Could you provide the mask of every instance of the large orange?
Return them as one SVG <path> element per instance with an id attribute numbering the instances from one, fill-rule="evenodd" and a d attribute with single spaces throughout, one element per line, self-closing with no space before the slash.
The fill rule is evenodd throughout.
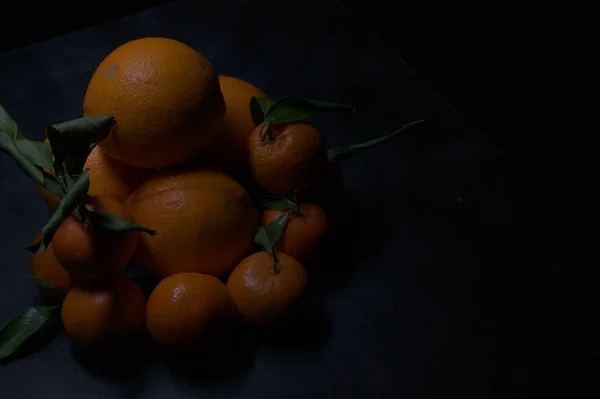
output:
<path id="1" fill-rule="evenodd" d="M 65 331 L 74 344 L 82 349 L 92 351 L 102 351 L 134 343 L 143 333 L 145 329 L 145 321 L 146 299 L 141 289 L 132 281 L 121 275 L 117 275 L 108 280 L 79 282 L 69 291 L 62 305 L 61 316 Z"/>
<path id="2" fill-rule="evenodd" d="M 251 247 L 257 219 L 257 211 L 245 189 L 230 176 L 220 171 L 195 167 L 187 167 L 160 171 L 148 178 L 130 197 L 127 203 L 131 210 L 136 223 L 156 230 L 157 236 L 140 235 L 136 260 L 156 276 L 162 277 L 181 272 L 196 272 L 225 277 L 247 253 Z"/>
<path id="3" fill-rule="evenodd" d="M 90 177 L 90 187 L 88 191 L 89 195 L 101 195 L 114 197 L 121 202 L 125 201 L 128 197 L 143 180 L 153 172 L 151 170 L 133 167 L 122 163 L 109 156 L 99 147 L 95 147 L 87 158 L 84 169 L 87 169 Z M 60 199 L 39 185 L 38 188 L 43 200 L 51 210 L 55 210 L 60 203 Z"/>
<path id="4" fill-rule="evenodd" d="M 305 264 L 312 263 L 315 259 L 315 254 L 329 226 L 329 219 L 326 213 L 319 205 L 312 203 L 300 203 L 298 211 L 289 212 L 288 220 L 276 247 L 277 251 L 282 252 L 289 255 Z M 263 222 L 266 227 L 271 221 L 286 212 L 268 209 L 263 212 Z"/>
<path id="5" fill-rule="evenodd" d="M 295 259 L 283 253 L 277 253 L 277 272 L 273 273 L 273 256 L 265 252 L 257 252 L 247 257 L 233 270 L 227 282 L 227 286 L 238 311 L 248 323 L 266 326 L 275 324 L 291 314 L 296 306 L 302 298 L 308 283 L 308 277 L 305 268 Z"/>
<path id="6" fill-rule="evenodd" d="M 117 122 L 108 138 L 99 144 L 107 153 L 125 164 L 148 168 L 159 168 L 181 163 L 195 156 L 211 142 L 222 127 L 225 108 L 216 72 L 212 64 L 197 51 L 178 41 L 166 38 L 143 38 L 123 44 L 107 56 L 100 64 L 90 80 L 83 104 L 85 116 L 112 114 Z"/>
<path id="7" fill-rule="evenodd" d="M 50 244 L 43 253 L 38 255 L 31 253 L 29 255 L 31 271 L 33 275 L 42 279 L 50 283 L 65 293 L 70 290 L 74 282 L 74 280 L 70 273 L 65 270 L 56 258 L 52 244 Z M 40 287 L 42 294 L 47 297 L 54 299 L 54 294 L 43 287 Z M 35 237 L 35 242 L 39 241 L 43 236 L 41 232 Z"/>
<path id="8" fill-rule="evenodd" d="M 327 164 L 327 150 L 320 133 L 313 125 L 303 122 L 279 124 L 272 126 L 271 136 L 261 139 L 261 133 L 264 129 L 262 124 L 255 128 L 249 139 L 249 158 L 252 175 L 260 187 L 271 194 L 286 195 L 296 191 L 306 190 L 314 185 L 320 175 L 324 174 Z"/>
<path id="9" fill-rule="evenodd" d="M 155 341 L 176 351 L 189 352 L 208 348 L 227 332 L 234 322 L 234 308 L 228 290 L 222 282 L 213 276 L 196 273 L 178 273 L 163 279 L 155 288 L 150 295 L 147 306 L 146 319 L 148 331 Z"/>
<path id="10" fill-rule="evenodd" d="M 114 233 L 90 224 L 87 229 L 74 215 L 70 214 L 63 221 L 57 230 L 52 240 L 55 255 L 61 265 L 75 277 L 87 279 L 103 278 L 119 271 L 125 267 L 131 259 L 136 249 L 139 233 L 135 232 L 123 233 Z M 91 210 L 103 214 L 114 215 L 131 222 L 132 220 L 131 214 L 122 203 L 112 197 L 102 196 L 95 196 L 91 198 L 91 204 L 86 206 Z"/>
<path id="11" fill-rule="evenodd" d="M 214 152 L 211 153 L 211 157 L 215 158 L 216 162 L 229 170 L 240 168 L 247 168 L 248 162 L 248 139 L 255 127 L 250 110 L 250 101 L 253 96 L 256 97 L 266 98 L 266 96 L 261 90 L 250 83 L 235 77 L 225 76 L 219 76 L 220 87 L 226 104 L 226 110 L 223 128 L 215 142 Z"/>

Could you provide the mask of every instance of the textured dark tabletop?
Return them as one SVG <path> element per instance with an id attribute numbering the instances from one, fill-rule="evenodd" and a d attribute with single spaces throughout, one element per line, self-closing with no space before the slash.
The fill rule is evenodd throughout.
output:
<path id="1" fill-rule="evenodd" d="M 220 72 L 249 80 L 274 98 L 288 94 L 352 104 L 357 110 L 353 116 L 322 116 L 315 120 L 331 146 L 345 145 L 415 119 L 424 118 L 429 122 L 404 137 L 360 155 L 343 165 L 353 228 L 346 228 L 334 253 L 313 276 L 314 309 L 296 335 L 267 341 L 238 337 L 220 359 L 193 359 L 182 365 L 165 358 L 153 347 L 108 366 L 90 361 L 73 350 L 63 332 L 39 351 L 0 365 L 0 398 L 229 398 L 385 397 L 445 398 L 533 397 L 535 392 L 575 392 L 586 377 L 585 361 L 598 354 L 598 345 L 591 340 L 594 318 L 588 290 L 594 283 L 583 277 L 581 264 L 598 264 L 586 234 L 529 178 L 520 173 L 483 133 L 468 125 L 455 110 L 377 37 L 368 32 L 342 5 L 334 1 L 273 1 L 255 2 L 230 0 L 221 2 L 183 1 L 0 55 L 0 100 L 28 137 L 41 139 L 46 125 L 81 116 L 83 96 L 90 76 L 103 57 L 123 42 L 146 36 L 167 36 L 185 42 L 212 60 Z M 25 248 L 48 215 L 33 184 L 20 174 L 13 161 L 0 153 L 0 325 L 38 299 L 36 286 L 22 277 L 30 272 Z"/>

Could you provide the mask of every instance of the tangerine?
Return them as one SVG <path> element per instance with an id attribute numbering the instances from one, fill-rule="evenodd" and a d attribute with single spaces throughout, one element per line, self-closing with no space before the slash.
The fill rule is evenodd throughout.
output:
<path id="1" fill-rule="evenodd" d="M 284 253 L 277 253 L 276 273 L 273 269 L 274 263 L 273 256 L 263 251 L 255 253 L 245 258 L 233 271 L 227 281 L 227 286 L 237 310 L 246 321 L 252 324 L 267 326 L 277 323 L 291 314 L 300 301 L 307 287 L 308 279 L 306 270 L 298 261 Z"/>
<path id="2" fill-rule="evenodd" d="M 146 319 L 148 331 L 155 341 L 177 351 L 187 352 L 206 349 L 228 331 L 233 324 L 234 318 L 234 309 L 231 297 L 225 285 L 219 280 L 213 276 L 197 273 L 177 273 L 165 278 L 155 287 L 150 296 L 147 304 Z"/>
<path id="3" fill-rule="evenodd" d="M 263 136 L 265 131 L 262 124 L 255 128 L 249 139 L 249 161 L 252 174 L 256 182 L 263 190 L 276 195 L 287 195 L 295 191 L 307 190 L 314 185 L 320 175 L 324 172 L 327 165 L 327 151 L 320 133 L 313 125 L 305 122 L 294 122 L 296 123 L 276 124 L 271 126 L 271 135 Z"/>
<path id="4" fill-rule="evenodd" d="M 54 235 L 52 242 L 57 259 L 64 268 L 77 278 L 90 279 L 104 278 L 123 269 L 131 259 L 136 249 L 139 233 L 135 232 L 119 233 L 112 232 L 96 226 L 91 222 L 86 230 L 83 223 L 70 213 L 63 221 Z M 85 206 L 90 210 L 102 214 L 107 214 L 117 216 L 129 222 L 133 221 L 130 213 L 122 203 L 112 197 L 104 196 L 92 196 L 90 204 Z"/>
<path id="5" fill-rule="evenodd" d="M 143 334 L 145 326 L 146 299 L 140 287 L 132 281 L 121 275 L 116 275 L 108 280 L 96 281 L 80 281 L 69 291 L 62 305 L 61 316 L 65 331 L 74 344 L 84 350 L 95 351 L 101 351 L 118 347 L 133 342 Z"/>

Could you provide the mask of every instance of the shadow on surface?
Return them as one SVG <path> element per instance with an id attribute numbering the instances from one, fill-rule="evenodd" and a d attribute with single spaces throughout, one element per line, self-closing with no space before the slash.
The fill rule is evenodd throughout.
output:
<path id="1" fill-rule="evenodd" d="M 291 320 L 267 331 L 262 330 L 243 324 L 237 325 L 229 336 L 208 351 L 201 354 L 175 355 L 163 351 L 160 356 L 169 370 L 185 380 L 192 385 L 203 385 L 220 383 L 236 377 L 249 371 L 252 366 L 256 352 L 262 349 L 271 349 L 276 351 L 308 353 L 321 350 L 328 341 L 331 333 L 331 325 L 328 316 L 309 299 L 298 311 Z"/>
<path id="2" fill-rule="evenodd" d="M 288 322 L 282 323 L 279 327 L 263 331 L 246 327 L 248 334 L 252 336 L 257 342 L 259 346 L 279 351 L 294 352 L 315 352 L 320 350 L 328 343 L 332 330 L 331 321 L 326 313 L 318 305 L 311 297 L 305 302 Z"/>
<path id="3" fill-rule="evenodd" d="M 381 244 L 377 234 L 371 233 L 383 230 L 383 219 L 378 217 L 367 217 L 365 211 L 347 192 L 342 197 L 338 205 L 338 209 L 332 216 L 331 227 L 321 246 L 315 263 L 307 266 L 310 279 L 310 289 L 317 297 L 335 290 L 344 284 L 359 264 L 372 254 L 377 252 Z"/>
<path id="4" fill-rule="evenodd" d="M 191 385 L 203 385 L 222 382 L 248 371 L 252 365 L 254 355 L 257 348 L 256 343 L 243 329 L 236 327 L 231 333 L 218 344 L 200 354 L 172 354 L 163 349 L 160 353 L 161 360 L 172 373 L 181 377 Z"/>
<path id="5" fill-rule="evenodd" d="M 136 345 L 118 349 L 110 352 L 105 352 L 97 354 L 92 354 L 85 352 L 73 345 L 71 348 L 71 354 L 78 364 L 83 367 L 91 374 L 96 375 L 113 380 L 127 380 L 139 374 L 153 356 L 154 352 L 154 348 L 153 344 L 148 336 L 146 334 Z"/>

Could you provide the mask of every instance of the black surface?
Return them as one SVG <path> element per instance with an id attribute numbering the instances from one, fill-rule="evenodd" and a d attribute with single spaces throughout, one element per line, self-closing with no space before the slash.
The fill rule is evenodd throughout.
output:
<path id="1" fill-rule="evenodd" d="M 178 366 L 149 346 L 138 363 L 115 359 L 119 366 L 103 367 L 73 351 L 64 333 L 28 357 L 0 364 L 0 385 L 3 397 L 250 397 L 445 397 L 454 398 L 524 397 L 552 393 L 571 396 L 585 388 L 595 374 L 599 346 L 594 342 L 593 273 L 598 258 L 591 250 L 592 238 L 530 178 L 521 173 L 485 135 L 471 126 L 377 37 L 371 34 L 341 5 L 333 1 L 266 2 L 268 6 L 258 9 L 250 2 L 237 1 L 199 6 L 184 1 L 0 55 L 0 99 L 28 137 L 41 138 L 46 125 L 80 116 L 85 86 L 99 61 L 120 43 L 143 36 L 169 36 L 189 44 L 214 61 L 219 71 L 251 81 L 273 97 L 289 94 L 353 104 L 358 109 L 354 116 L 327 116 L 316 120 L 331 146 L 343 145 L 424 116 L 430 123 L 390 145 L 372 150 L 344 165 L 353 229 L 345 229 L 336 255 L 313 276 L 316 311 L 299 334 L 260 344 L 249 338 L 237 337 L 223 357 L 232 367 L 203 367 L 208 359 L 195 359 L 186 366 Z M 20 175 L 12 160 L 1 154 L 0 159 L 0 223 L 1 227 L 0 320 L 6 320 L 36 300 L 37 289 L 22 277 L 29 271 L 25 247 L 48 216 L 33 185 Z"/>

